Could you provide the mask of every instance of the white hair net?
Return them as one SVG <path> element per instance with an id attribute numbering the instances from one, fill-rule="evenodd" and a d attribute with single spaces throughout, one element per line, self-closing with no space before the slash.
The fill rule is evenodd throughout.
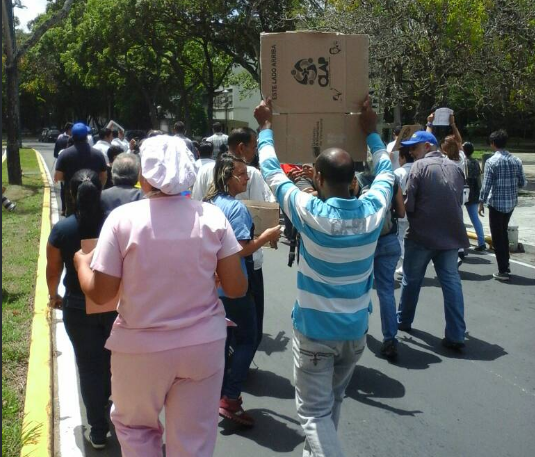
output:
<path id="1" fill-rule="evenodd" d="M 154 187 L 169 195 L 175 195 L 187 190 L 195 183 L 197 169 L 193 155 L 182 138 L 165 135 L 159 135 L 145 140 L 140 148 L 142 176 Z"/>

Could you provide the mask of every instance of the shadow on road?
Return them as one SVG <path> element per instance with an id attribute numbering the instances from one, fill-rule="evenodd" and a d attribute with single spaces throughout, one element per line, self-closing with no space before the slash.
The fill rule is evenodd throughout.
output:
<path id="1" fill-rule="evenodd" d="M 304 436 L 301 432 L 300 424 L 297 420 L 277 413 L 268 409 L 248 409 L 247 411 L 254 417 L 256 422 L 255 427 L 250 429 L 244 428 L 225 419 L 220 422 L 219 426 L 222 430 L 219 432 L 224 436 L 233 435 L 238 435 L 252 440 L 261 446 L 278 453 L 287 453 L 292 451 L 298 446 L 304 442 Z"/>
<path id="2" fill-rule="evenodd" d="M 423 331 L 419 330 L 413 329 L 409 337 L 405 337 L 402 341 L 432 351 L 438 355 L 449 358 L 485 361 L 493 361 L 507 354 L 507 352 L 499 345 L 489 343 L 474 337 L 467 333 L 465 339 L 466 346 L 462 353 L 443 347 L 441 343 L 442 339 Z"/>
<path id="3" fill-rule="evenodd" d="M 432 278 L 426 277 L 425 276 L 422 282 L 422 288 L 427 287 L 435 287 L 440 288 L 441 286 L 439 281 L 437 277 Z"/>
<path id="4" fill-rule="evenodd" d="M 353 376 L 346 390 L 346 396 L 347 396 L 361 403 L 395 413 L 401 416 L 413 416 L 423 412 L 418 410 L 405 410 L 382 403 L 376 399 L 383 398 L 401 398 L 405 396 L 405 388 L 401 382 L 392 378 L 377 370 L 363 366 L 357 365 Z"/>
<path id="5" fill-rule="evenodd" d="M 286 336 L 284 331 L 280 331 L 274 339 L 270 334 L 264 333 L 258 350 L 266 353 L 268 356 L 276 352 L 282 352 L 286 351 L 290 338 Z"/>
<path id="6" fill-rule="evenodd" d="M 475 252 L 476 251 L 471 251 L 470 255 L 464 257 L 463 262 L 467 264 L 477 265 L 480 264 L 492 264 L 491 260 L 488 259 L 486 255 L 481 255 Z"/>
<path id="7" fill-rule="evenodd" d="M 431 364 L 440 363 L 442 360 L 435 355 L 415 349 L 409 345 L 403 343 L 403 340 L 399 340 L 398 351 L 398 358 L 390 363 L 407 369 L 420 370 L 429 368 Z M 367 339 L 367 345 L 371 352 L 373 352 L 376 357 L 380 358 L 384 358 L 380 353 L 381 342 L 376 339 L 372 336 L 368 334 Z"/>
<path id="8" fill-rule="evenodd" d="M 251 395 L 258 397 L 271 397 L 283 399 L 293 399 L 295 396 L 295 390 L 289 379 L 286 378 L 269 371 L 259 369 L 257 370 L 250 370 L 247 381 L 244 386 L 243 391 Z"/>
<path id="9" fill-rule="evenodd" d="M 479 274 L 466 271 L 463 271 L 462 268 L 459 272 L 461 280 L 464 281 L 488 281 L 493 279 L 492 275 L 491 274 L 487 275 L 479 275 Z"/>
<path id="10" fill-rule="evenodd" d="M 521 286 L 535 286 L 535 278 L 531 278 L 515 275 L 517 274 L 511 274 L 510 277 L 510 282 L 504 284 L 506 284 L 514 286 L 520 285 Z"/>

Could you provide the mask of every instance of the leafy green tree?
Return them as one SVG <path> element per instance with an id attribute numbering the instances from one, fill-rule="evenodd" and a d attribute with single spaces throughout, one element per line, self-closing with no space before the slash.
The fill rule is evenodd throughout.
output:
<path id="1" fill-rule="evenodd" d="M 58 25 L 68 14 L 74 0 L 65 0 L 60 9 L 50 16 L 34 29 L 24 42 L 18 47 L 14 31 L 15 27 L 13 12 L 13 5 L 11 0 L 2 0 L 2 20 L 4 44 L 4 52 L 6 57 L 4 67 L 6 75 L 7 135 L 7 146 L 8 178 L 10 184 L 22 185 L 22 176 L 19 151 L 20 139 L 20 112 L 18 92 L 18 82 L 19 76 L 18 67 L 21 59 L 41 38 L 47 30 Z"/>

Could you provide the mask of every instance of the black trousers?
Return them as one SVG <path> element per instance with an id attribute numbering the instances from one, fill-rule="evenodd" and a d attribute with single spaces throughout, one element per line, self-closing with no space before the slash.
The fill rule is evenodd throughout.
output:
<path id="1" fill-rule="evenodd" d="M 510 257 L 509 252 L 508 225 L 513 211 L 506 213 L 501 212 L 489 206 L 489 222 L 492 239 L 498 266 L 499 273 L 505 273 L 509 272 L 509 259 Z"/>
<path id="2" fill-rule="evenodd" d="M 113 323 L 117 316 L 117 312 L 111 312 L 87 315 L 84 309 L 80 309 L 65 307 L 63 311 L 63 320 L 67 334 L 73 346 L 80 379 L 80 388 L 83 402 L 86 409 L 88 423 L 91 427 L 91 433 L 99 437 L 105 436 L 109 429 L 107 407 L 111 391 L 110 351 L 103 347 L 110 334 Z"/>
<path id="3" fill-rule="evenodd" d="M 263 335 L 264 306 L 264 288 L 262 267 L 261 269 L 249 271 L 249 281 L 251 293 L 255 304 L 257 331 L 257 336 L 255 350 L 256 351 L 261 342 Z"/>

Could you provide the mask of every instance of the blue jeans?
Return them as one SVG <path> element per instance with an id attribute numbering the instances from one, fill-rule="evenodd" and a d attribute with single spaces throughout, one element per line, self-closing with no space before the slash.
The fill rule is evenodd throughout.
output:
<path id="1" fill-rule="evenodd" d="M 455 342 L 464 342 L 466 328 L 464 320 L 464 299 L 457 264 L 457 257 L 458 249 L 444 250 L 436 250 L 428 249 L 420 244 L 405 238 L 405 256 L 403 264 L 403 275 L 398 315 L 398 323 L 411 325 L 413 321 L 421 287 L 428 264 L 432 259 L 442 289 L 444 300 L 444 310 L 446 323 L 445 334 L 446 338 Z"/>
<path id="2" fill-rule="evenodd" d="M 374 276 L 377 294 L 379 299 L 380 307 L 381 324 L 384 341 L 395 339 L 397 332 L 396 305 L 394 294 L 394 278 L 396 266 L 401 254 L 401 250 L 397 234 L 390 234 L 379 238 L 377 244 L 374 261 Z"/>
<path id="3" fill-rule="evenodd" d="M 479 218 L 478 211 L 478 203 L 473 203 L 471 204 L 467 204 L 465 205 L 471 221 L 474 228 L 476 232 L 478 240 L 478 246 L 481 246 L 485 245 L 485 242 L 483 226 Z"/>
<path id="4" fill-rule="evenodd" d="M 241 394 L 243 384 L 246 380 L 249 368 L 255 354 L 257 339 L 256 311 L 255 304 L 249 291 L 246 296 L 240 298 L 232 299 L 225 297 L 221 297 L 226 313 L 226 317 L 235 323 L 238 327 L 228 327 L 225 352 L 226 356 L 225 372 L 223 381 L 222 394 L 231 399 L 237 399 Z M 229 348 L 232 347 L 233 351 L 232 357 L 229 358 Z"/>
<path id="5" fill-rule="evenodd" d="M 313 340 L 294 329 L 293 343 L 294 373 L 297 413 L 306 438 L 302 457 L 344 457 L 337 432 L 343 398 L 356 366 L 366 346 L 366 335 L 357 340 L 341 341 Z"/>

